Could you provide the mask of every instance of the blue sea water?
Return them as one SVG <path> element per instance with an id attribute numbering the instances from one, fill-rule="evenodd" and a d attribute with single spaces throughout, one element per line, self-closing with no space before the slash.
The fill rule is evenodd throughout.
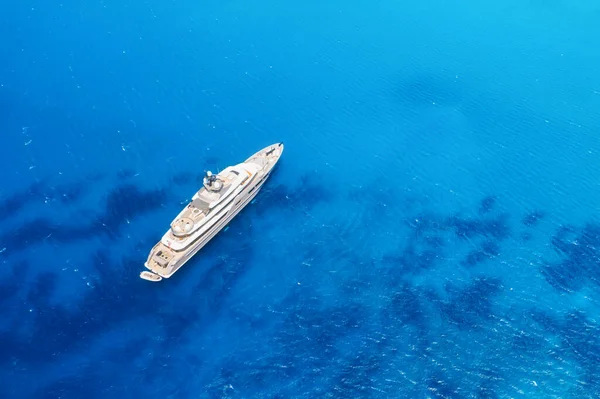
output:
<path id="1" fill-rule="evenodd" d="M 0 2 L 0 132 L 3 144 L 0 180 L 0 375 L 1 398 L 585 398 L 600 396 L 600 204 L 600 3 L 593 1 L 443 1 L 341 0 L 299 2 L 222 0 L 32 1 Z M 254 202 L 175 276 L 156 285 L 138 278 L 148 252 L 196 189 L 204 169 L 216 170 L 241 161 L 260 148 L 284 140 L 286 149 L 277 169 Z"/>

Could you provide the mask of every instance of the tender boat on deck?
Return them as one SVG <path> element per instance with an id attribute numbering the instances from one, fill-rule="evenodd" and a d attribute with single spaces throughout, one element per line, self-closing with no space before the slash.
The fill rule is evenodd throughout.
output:
<path id="1" fill-rule="evenodd" d="M 238 214 L 258 193 L 280 158 L 284 148 L 283 143 L 277 143 L 260 150 L 245 161 L 236 165 L 228 167 L 216 175 L 208 171 L 205 175 L 202 188 L 194 194 L 191 201 L 178 215 L 172 222 L 169 229 L 152 249 L 144 265 L 148 270 L 139 273 L 141 278 L 150 281 L 157 282 L 170 277 L 178 270 Z"/>

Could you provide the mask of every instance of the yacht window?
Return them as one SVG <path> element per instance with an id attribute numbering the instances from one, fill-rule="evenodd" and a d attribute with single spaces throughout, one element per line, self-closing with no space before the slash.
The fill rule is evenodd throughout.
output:
<path id="1" fill-rule="evenodd" d="M 199 235 L 197 239 L 201 239 L 214 229 L 222 219 L 223 219 L 230 213 L 227 211 L 220 211 L 223 213 L 215 219 L 214 219 L 210 222 L 208 222 L 214 224 L 208 229 L 206 231 Z"/>

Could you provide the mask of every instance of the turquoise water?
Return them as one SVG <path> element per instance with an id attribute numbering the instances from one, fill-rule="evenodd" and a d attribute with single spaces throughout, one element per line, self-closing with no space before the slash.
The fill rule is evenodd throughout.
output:
<path id="1" fill-rule="evenodd" d="M 0 130 L 4 144 L 0 192 L 0 253 L 4 276 L 0 284 L 1 396 L 9 398 L 345 398 L 442 398 L 595 397 L 600 395 L 600 303 L 600 230 L 598 198 L 600 169 L 600 5 L 591 1 L 424 2 L 367 1 L 283 3 L 279 2 L 106 1 L 82 3 L 68 0 L 61 3 L 25 1 L 0 4 Z M 255 201 L 173 278 L 154 285 L 137 278 L 149 250 L 199 186 L 200 175 L 241 161 L 259 149 L 281 140 L 286 146 L 280 164 Z"/>

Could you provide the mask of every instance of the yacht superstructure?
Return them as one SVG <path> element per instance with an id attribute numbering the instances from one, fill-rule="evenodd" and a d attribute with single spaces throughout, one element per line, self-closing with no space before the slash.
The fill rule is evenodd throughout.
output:
<path id="1" fill-rule="evenodd" d="M 233 219 L 257 194 L 268 177 L 281 156 L 284 148 L 283 143 L 276 143 L 259 151 L 243 162 L 226 168 L 217 174 L 207 172 L 203 181 L 203 187 L 195 193 L 191 200 L 170 224 L 170 228 L 152 249 L 144 265 L 148 270 L 141 272 L 140 277 L 145 280 L 157 282 L 170 277 L 178 270 L 209 241 Z"/>

